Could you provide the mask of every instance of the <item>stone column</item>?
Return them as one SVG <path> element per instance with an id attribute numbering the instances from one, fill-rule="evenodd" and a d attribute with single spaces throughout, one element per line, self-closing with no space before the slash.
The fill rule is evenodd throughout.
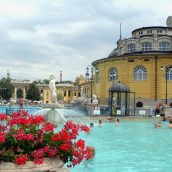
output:
<path id="1" fill-rule="evenodd" d="M 16 101 L 17 97 L 17 88 L 15 86 L 14 91 L 14 98 Z"/>

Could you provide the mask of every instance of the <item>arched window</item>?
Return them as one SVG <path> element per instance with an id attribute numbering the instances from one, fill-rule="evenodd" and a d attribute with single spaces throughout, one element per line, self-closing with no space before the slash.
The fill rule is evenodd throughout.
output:
<path id="1" fill-rule="evenodd" d="M 141 44 L 142 46 L 142 51 L 151 51 L 152 49 L 152 43 L 150 42 L 145 42 Z"/>
<path id="2" fill-rule="evenodd" d="M 166 71 L 167 69 L 166 73 L 167 71 L 167 80 L 172 80 L 172 66 L 167 66 Z"/>
<path id="3" fill-rule="evenodd" d="M 118 80 L 118 76 L 117 69 L 115 68 L 111 68 L 109 71 L 109 80 L 111 81 Z"/>
<path id="4" fill-rule="evenodd" d="M 136 105 L 136 107 L 143 107 L 143 103 L 141 102 L 137 102 Z"/>
<path id="5" fill-rule="evenodd" d="M 145 67 L 141 66 L 137 66 L 134 70 L 134 80 L 146 80 L 147 78 L 147 71 Z"/>
<path id="6" fill-rule="evenodd" d="M 128 47 L 128 52 L 131 53 L 135 51 L 135 44 L 130 44 L 126 47 Z"/>
<path id="7" fill-rule="evenodd" d="M 159 45 L 159 51 L 169 51 L 170 47 L 169 48 L 170 44 L 167 42 L 160 42 Z"/>

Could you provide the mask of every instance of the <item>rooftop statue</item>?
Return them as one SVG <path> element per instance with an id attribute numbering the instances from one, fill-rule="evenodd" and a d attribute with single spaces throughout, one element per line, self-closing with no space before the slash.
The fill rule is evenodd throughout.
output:
<path id="1" fill-rule="evenodd" d="M 167 27 L 172 27 L 172 16 L 169 16 L 167 19 L 166 23 Z"/>

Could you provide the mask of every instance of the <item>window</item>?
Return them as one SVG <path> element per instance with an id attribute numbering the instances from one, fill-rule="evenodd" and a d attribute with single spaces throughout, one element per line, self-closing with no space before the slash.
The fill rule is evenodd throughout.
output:
<path id="1" fill-rule="evenodd" d="M 66 89 L 64 92 L 64 97 L 66 97 Z"/>
<path id="2" fill-rule="evenodd" d="M 142 44 L 142 51 L 151 51 L 152 49 L 152 43 L 150 42 L 145 42 L 143 43 Z"/>
<path id="3" fill-rule="evenodd" d="M 162 33 L 162 30 L 157 30 L 157 33 Z"/>
<path id="4" fill-rule="evenodd" d="M 128 47 L 128 52 L 130 53 L 135 51 L 135 44 L 129 44 Z"/>
<path id="5" fill-rule="evenodd" d="M 128 60 L 128 62 L 135 62 L 133 61 L 135 60 L 132 59 Z"/>
<path id="6" fill-rule="evenodd" d="M 117 80 L 118 79 L 118 75 L 117 70 L 116 68 L 111 68 L 109 72 L 109 80 L 112 81 Z"/>
<path id="7" fill-rule="evenodd" d="M 137 102 L 136 105 L 136 107 L 143 107 L 143 103 L 141 102 Z"/>
<path id="8" fill-rule="evenodd" d="M 172 66 L 170 66 L 168 67 L 167 65 L 167 80 L 172 80 Z"/>
<path id="9" fill-rule="evenodd" d="M 152 33 L 152 30 L 147 30 L 148 35 L 149 34 Z"/>
<path id="10" fill-rule="evenodd" d="M 159 50 L 162 51 L 168 51 L 169 49 L 169 43 L 167 42 L 160 42 L 159 45 Z"/>
<path id="11" fill-rule="evenodd" d="M 147 78 L 147 71 L 145 67 L 141 66 L 137 66 L 134 70 L 134 80 L 146 80 Z"/>

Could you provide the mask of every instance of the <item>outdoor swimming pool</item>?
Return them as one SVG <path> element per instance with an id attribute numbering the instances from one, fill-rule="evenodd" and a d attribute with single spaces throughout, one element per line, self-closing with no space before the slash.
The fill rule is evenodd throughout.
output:
<path id="1" fill-rule="evenodd" d="M 167 129 L 168 122 L 164 122 L 162 128 L 154 128 L 152 122 L 121 122 L 120 126 L 116 126 L 112 123 L 104 123 L 102 127 L 94 127 L 89 134 L 82 133 L 80 137 L 86 140 L 87 145 L 94 146 L 96 149 L 96 154 L 94 158 L 75 167 L 70 169 L 71 172 L 171 172 L 172 170 L 172 129 Z"/>
<path id="2" fill-rule="evenodd" d="M 2 113 L 10 115 L 14 112 L 16 112 L 22 109 L 20 107 L 19 105 L 10 106 L 4 105 L 5 106 L 0 106 L 0 113 Z M 42 108 L 37 106 L 25 106 L 27 105 L 23 106 L 23 109 L 27 111 L 29 112 L 27 113 L 34 114 L 42 114 Z"/>

